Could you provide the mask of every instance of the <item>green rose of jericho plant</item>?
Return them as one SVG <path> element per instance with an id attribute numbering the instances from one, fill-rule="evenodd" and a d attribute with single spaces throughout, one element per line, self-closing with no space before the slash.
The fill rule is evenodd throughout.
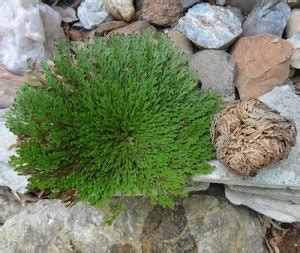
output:
<path id="1" fill-rule="evenodd" d="M 210 167 L 206 162 L 216 156 L 211 142 L 210 127 L 214 115 L 220 110 L 222 103 L 220 97 L 212 92 L 198 93 L 195 73 L 189 72 L 187 57 L 178 49 L 174 49 L 165 35 L 148 31 L 128 36 L 120 35 L 112 35 L 106 40 L 97 38 L 92 42 L 86 41 L 82 47 L 71 46 L 66 42 L 59 42 L 53 66 L 44 65 L 42 75 L 36 71 L 18 93 L 14 106 L 7 116 L 7 124 L 11 131 L 21 137 L 17 149 L 17 155 L 11 159 L 19 172 L 31 174 L 29 189 L 51 190 L 51 197 L 60 197 L 71 192 L 79 201 L 102 206 L 109 202 L 113 196 L 133 195 L 141 193 L 147 196 L 152 204 L 159 204 L 163 206 L 172 206 L 174 198 L 178 196 L 186 196 L 185 187 L 185 180 L 196 173 L 206 173 L 210 171 Z"/>

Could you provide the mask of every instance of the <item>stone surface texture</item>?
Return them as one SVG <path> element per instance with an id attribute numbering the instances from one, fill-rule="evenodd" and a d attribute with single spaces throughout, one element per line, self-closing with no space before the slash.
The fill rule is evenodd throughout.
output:
<path id="1" fill-rule="evenodd" d="M 142 19 L 147 21 L 152 24 L 160 26 L 164 26 L 169 25 L 176 22 L 182 16 L 183 10 L 182 6 L 179 0 L 144 0 L 143 3 L 142 11 L 141 16 Z"/>
<path id="2" fill-rule="evenodd" d="M 300 32 L 296 32 L 292 37 L 288 39 L 288 42 L 294 47 L 295 51 L 291 59 L 291 66 L 296 69 L 300 69 Z"/>
<path id="3" fill-rule="evenodd" d="M 284 201 L 288 201 L 296 204 L 300 204 L 300 190 L 285 189 L 267 188 L 248 186 L 250 187 L 244 186 L 232 185 L 228 185 L 227 188 L 233 191 L 252 194 L 267 197 L 272 199 Z"/>
<path id="4" fill-rule="evenodd" d="M 185 53 L 190 56 L 193 55 L 194 51 L 193 45 L 186 36 L 177 29 L 172 29 L 172 30 L 168 32 L 168 36 L 172 42 L 174 46 L 179 48 L 180 49 Z"/>
<path id="5" fill-rule="evenodd" d="M 11 80 L 3 79 L 0 78 L 0 109 L 5 108 L 12 106 L 15 97 L 17 92 L 20 88 L 22 84 L 21 82 Z"/>
<path id="6" fill-rule="evenodd" d="M 15 135 L 13 134 L 6 128 L 4 119 L 3 117 L 7 110 L 5 109 L 0 109 L 0 186 L 6 186 L 11 188 L 12 190 L 17 191 L 22 193 L 26 192 L 26 187 L 28 183 L 26 176 L 19 176 L 14 170 L 8 163 L 10 159 L 10 156 L 15 154 L 15 149 L 14 145 L 16 144 L 17 139 Z"/>
<path id="7" fill-rule="evenodd" d="M 256 4 L 243 25 L 243 36 L 251 36 L 266 33 L 275 35 L 281 37 L 285 28 L 288 19 L 290 14 L 290 8 L 288 5 L 286 0 L 257 0 Z"/>
<path id="8" fill-rule="evenodd" d="M 119 20 L 128 21 L 132 20 L 135 14 L 135 9 L 133 4 L 133 0 L 104 0 L 104 2 L 105 10 L 111 15 L 115 18 Z"/>
<path id="9" fill-rule="evenodd" d="M 245 22 L 246 18 L 242 12 L 241 11 L 241 10 L 235 7 L 229 6 L 227 6 L 226 9 L 228 9 L 232 12 L 237 16 L 241 23 L 242 24 Z"/>
<path id="10" fill-rule="evenodd" d="M 221 94 L 225 100 L 230 101 L 235 101 L 235 86 L 236 66 L 235 62 L 231 55 L 226 52 L 222 50 L 202 50 L 192 56 L 190 60 L 189 65 L 190 70 L 197 71 L 199 81 L 201 82 L 201 91 L 206 91 L 210 89 L 215 90 Z"/>
<path id="11" fill-rule="evenodd" d="M 17 206 L 15 211 L 8 210 L 9 214 L 0 230 L 0 251 L 5 253 L 26 252 L 112 252 L 205 252 L 209 253 L 222 252 L 258 253 L 263 252 L 263 241 L 262 230 L 258 218 L 247 209 L 229 204 L 227 200 L 209 195 L 199 194 L 178 202 L 177 206 L 173 210 L 159 207 L 152 207 L 143 197 L 137 198 L 129 198 L 125 200 L 126 208 L 116 219 L 111 226 L 104 224 L 109 216 L 109 207 L 103 210 L 80 203 L 68 208 L 58 201 L 52 200 L 42 200 L 36 203 L 28 205 L 20 211 Z"/>
<path id="12" fill-rule="evenodd" d="M 187 14 L 178 21 L 178 28 L 194 43 L 200 48 L 223 49 L 229 46 L 233 41 L 239 37 L 242 32 L 241 23 L 237 16 L 230 10 L 223 7 L 217 6 L 212 6 L 207 3 L 202 3 L 196 5 L 188 10 Z"/>
<path id="13" fill-rule="evenodd" d="M 76 16 L 76 12 L 74 8 L 70 7 L 62 8 L 64 7 L 57 6 L 53 6 L 53 9 L 57 11 L 60 15 L 62 20 L 63 21 L 67 23 L 73 22 L 78 20 L 78 17 Z"/>
<path id="14" fill-rule="evenodd" d="M 259 195 L 241 192 L 230 190 L 227 186 L 225 192 L 227 198 L 233 203 L 237 205 L 245 205 L 256 211 L 261 213 L 273 219 L 283 222 L 300 222 L 300 205 L 289 201 L 285 201 L 277 200 L 267 197 Z"/>
<path id="15" fill-rule="evenodd" d="M 291 38 L 292 36 L 298 32 L 300 32 L 300 9 L 296 9 L 296 8 L 292 10 L 289 18 L 287 23 L 286 30 L 286 34 L 287 38 Z"/>
<path id="16" fill-rule="evenodd" d="M 22 74 L 27 68 L 27 63 L 29 59 L 35 60 L 39 63 L 43 59 L 48 59 L 52 57 L 54 52 L 54 41 L 65 36 L 61 27 L 61 19 L 59 13 L 47 5 L 41 3 L 37 0 L 14 0 L 8 1 L 4 0 L 0 0 L 0 64 L 14 73 Z"/>
<path id="17" fill-rule="evenodd" d="M 200 3 L 204 1 L 205 0 L 180 0 L 180 2 L 182 6 L 183 9 L 185 10 L 189 8 L 198 3 Z"/>
<path id="18" fill-rule="evenodd" d="M 226 2 L 228 6 L 232 6 L 237 8 L 241 10 L 243 13 L 247 15 L 248 14 L 251 12 L 256 2 L 256 0 L 227 0 Z"/>
<path id="19" fill-rule="evenodd" d="M 82 2 L 78 8 L 77 13 L 79 19 L 84 28 L 88 29 L 92 29 L 104 22 L 106 18 L 108 18 L 109 14 L 105 11 L 104 7 L 104 3 L 103 0 L 84 0 L 86 1 Z"/>
<path id="20" fill-rule="evenodd" d="M 231 51 L 232 56 L 237 64 L 237 79 L 236 86 L 239 92 L 240 98 L 257 97 L 270 91 L 277 86 L 281 86 L 288 77 L 290 68 L 290 60 L 294 52 L 292 45 L 288 42 L 276 36 L 267 34 L 253 36 L 240 38 L 235 44 Z"/>

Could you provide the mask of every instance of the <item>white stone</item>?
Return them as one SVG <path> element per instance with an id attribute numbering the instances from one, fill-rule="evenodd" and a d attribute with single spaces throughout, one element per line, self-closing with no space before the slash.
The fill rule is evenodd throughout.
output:
<path id="1" fill-rule="evenodd" d="M 239 37 L 242 32 L 241 23 L 237 16 L 230 10 L 226 8 L 218 6 L 212 6 L 207 3 L 202 3 L 196 5 L 188 10 L 187 14 L 178 21 L 178 26 L 181 31 L 192 41 L 200 48 L 222 49 L 228 47 L 233 41 Z"/>
<path id="2" fill-rule="evenodd" d="M 135 13 L 135 9 L 133 4 L 133 0 L 104 0 L 104 2 L 105 10 L 111 15 L 115 18 L 119 20 L 130 21 L 134 17 Z"/>
<path id="3" fill-rule="evenodd" d="M 55 9 L 61 16 L 62 21 L 63 21 L 67 23 L 73 22 L 79 19 L 78 18 L 76 15 L 76 12 L 74 8 L 70 7 L 63 8 L 59 6 L 54 6 L 53 9 Z"/>
<path id="4" fill-rule="evenodd" d="M 23 176 L 19 175 L 18 174 L 11 166 L 6 163 L 0 162 L 0 186 L 6 186 L 13 190 L 13 191 L 18 192 L 22 194 L 26 192 L 27 191 L 26 188 L 28 184 L 27 176 Z"/>
<path id="5" fill-rule="evenodd" d="M 299 190 L 300 188 L 300 100 L 291 87 L 287 85 L 283 86 L 274 88 L 271 92 L 263 95 L 259 99 L 270 107 L 280 112 L 281 115 L 293 119 L 295 122 L 297 130 L 296 144 L 292 149 L 287 159 L 282 160 L 278 163 L 269 166 L 260 170 L 255 177 L 242 177 L 234 174 L 228 171 L 220 161 L 212 161 L 211 164 L 216 168 L 211 174 L 203 175 L 197 175 L 193 177 L 193 180 L 197 181 L 219 183 L 246 186 L 253 186 L 269 188 L 287 188 Z"/>
<path id="6" fill-rule="evenodd" d="M 15 73 L 21 74 L 27 69 L 27 63 L 29 59 L 37 60 L 38 63 L 43 59 L 48 59 L 52 57 L 54 52 L 54 42 L 55 40 L 64 36 L 61 26 L 61 19 L 59 14 L 48 5 L 41 3 L 37 0 L 0 0 L 0 65 L 4 66 L 9 70 Z"/>
<path id="7" fill-rule="evenodd" d="M 22 193 L 26 192 L 26 187 L 28 183 L 26 176 L 19 176 L 14 170 L 8 163 L 11 156 L 15 154 L 15 149 L 14 145 L 16 144 L 17 138 L 14 134 L 9 131 L 5 125 L 4 116 L 8 109 L 1 109 L 0 112 L 0 186 L 7 186 L 11 189 L 18 192 Z"/>
<path id="8" fill-rule="evenodd" d="M 294 47 L 295 51 L 291 59 L 291 65 L 293 68 L 300 69 L 300 32 L 297 32 L 289 39 L 288 40 L 290 44 Z"/>
<path id="9" fill-rule="evenodd" d="M 239 192 L 251 194 L 268 197 L 269 198 L 277 200 L 286 201 L 290 201 L 294 203 L 300 204 L 300 190 L 284 189 L 265 188 L 257 187 L 238 186 L 234 185 L 227 185 L 228 189 Z"/>
<path id="10" fill-rule="evenodd" d="M 257 195 L 253 194 L 239 192 L 231 190 L 226 186 L 225 193 L 227 198 L 233 203 L 237 205 L 245 205 L 256 211 L 265 215 L 273 219 L 283 222 L 300 222 L 300 204 L 296 204 L 289 201 L 285 201 L 277 200 L 267 197 Z"/>
<path id="11" fill-rule="evenodd" d="M 15 154 L 15 149 L 12 145 L 16 144 L 17 138 L 14 134 L 10 132 L 8 128 L 5 126 L 4 115 L 7 111 L 6 109 L 0 109 L 0 162 L 8 163 L 11 155 Z"/>
<path id="12" fill-rule="evenodd" d="M 78 7 L 77 14 L 82 25 L 87 29 L 92 29 L 99 25 L 100 24 L 105 21 L 105 19 L 110 15 L 105 11 L 104 6 L 104 1 L 102 0 L 84 0 L 86 1 L 82 2 L 80 6 Z"/>

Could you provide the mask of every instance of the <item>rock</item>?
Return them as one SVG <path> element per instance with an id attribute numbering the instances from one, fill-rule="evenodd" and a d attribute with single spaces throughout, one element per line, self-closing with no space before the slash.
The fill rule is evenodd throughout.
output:
<path id="1" fill-rule="evenodd" d="M 151 29 L 157 30 L 146 21 L 136 21 L 124 27 L 119 28 L 114 30 L 109 33 L 108 32 L 108 36 L 112 34 L 121 34 L 128 35 L 132 33 L 139 32 L 140 32 L 148 28 L 153 28 Z"/>
<path id="2" fill-rule="evenodd" d="M 289 201 L 293 203 L 300 204 L 300 190 L 284 189 L 269 188 L 255 187 L 249 186 L 251 187 L 243 186 L 229 185 L 226 187 L 232 191 L 233 191 L 252 194 L 266 197 L 277 200 L 285 201 Z"/>
<path id="3" fill-rule="evenodd" d="M 63 22 L 70 23 L 75 21 L 78 20 L 75 9 L 70 7 L 63 8 L 59 6 L 53 6 L 53 9 L 57 11 L 60 15 Z"/>
<path id="4" fill-rule="evenodd" d="M 113 30 L 124 27 L 129 25 L 129 24 L 123 21 L 109 21 L 101 24 L 95 29 L 90 32 L 90 36 L 95 34 L 100 35 L 106 34 L 107 33 Z"/>
<path id="5" fill-rule="evenodd" d="M 12 191 L 7 187 L 0 186 L 0 227 L 2 226 L 9 217 L 14 215 L 20 212 L 23 208 L 20 201 L 18 199 L 16 195 L 12 193 Z"/>
<path id="6" fill-rule="evenodd" d="M 241 38 L 237 41 L 232 49 L 231 53 L 237 65 L 237 77 L 236 86 L 239 92 L 241 98 L 257 97 L 272 90 L 274 87 L 282 85 L 289 75 L 290 63 L 290 59 L 293 54 L 294 50 L 292 46 L 287 41 L 270 34 L 263 34 L 254 36 Z"/>
<path id="7" fill-rule="evenodd" d="M 200 3 L 204 1 L 202 0 L 180 0 L 180 2 L 182 6 L 183 9 L 185 10 L 189 8 L 198 3 Z"/>
<path id="8" fill-rule="evenodd" d="M 11 156 L 15 154 L 15 145 L 18 138 L 6 128 L 4 118 L 4 114 L 8 111 L 5 109 L 0 109 L 0 166 L 0 186 L 6 186 L 10 188 L 15 191 L 22 193 L 26 192 L 26 187 L 28 183 L 26 176 L 19 176 L 14 170 L 8 163 Z"/>
<path id="9" fill-rule="evenodd" d="M 147 21 L 152 24 L 159 26 L 163 26 L 170 25 L 173 23 L 177 22 L 178 19 L 182 16 L 183 10 L 179 0 L 163 0 L 165 1 L 157 0 L 144 0 L 143 3 L 142 11 L 141 16 L 142 19 Z"/>
<path id="10" fill-rule="evenodd" d="M 236 8 L 240 9 L 243 13 L 247 15 L 248 14 L 251 12 L 256 2 L 256 0 L 228 0 L 226 1 L 228 6 L 236 7 Z"/>
<path id="11" fill-rule="evenodd" d="M 292 149 L 287 159 L 285 159 L 275 164 L 269 166 L 263 169 L 254 177 L 241 177 L 229 172 L 219 161 L 212 161 L 211 164 L 216 168 L 212 173 L 205 175 L 198 175 L 193 177 L 194 181 L 218 183 L 245 186 L 252 186 L 264 188 L 271 188 L 300 190 L 300 133 L 300 98 L 295 94 L 290 86 L 286 85 L 285 86 L 277 87 L 270 92 L 260 97 L 259 99 L 273 109 L 277 110 L 283 116 L 294 120 L 297 130 L 296 144 Z"/>
<path id="12" fill-rule="evenodd" d="M 61 21 L 60 14 L 47 5 L 43 4 L 36 0 L 24 0 L 22 1 L 2 1 L 0 5 L 0 65 L 17 74 L 22 74 L 27 68 L 27 61 L 30 59 L 35 60 L 39 63 L 42 59 L 48 59 L 52 57 L 54 52 L 54 41 L 65 36 L 61 27 Z"/>
<path id="13" fill-rule="evenodd" d="M 14 145 L 16 144 L 17 138 L 14 134 L 9 131 L 9 130 L 5 125 L 5 123 L 4 116 L 7 111 L 6 109 L 0 109 L 0 155 L 0 162 L 8 163 L 9 159 L 10 156 L 14 154 L 15 154 L 15 150 Z"/>
<path id="14" fill-rule="evenodd" d="M 198 4 L 188 10 L 187 14 L 178 21 L 178 26 L 179 30 L 183 32 L 186 36 L 200 48 L 222 49 L 228 47 L 242 32 L 241 23 L 234 13 L 227 9 L 223 7 L 216 6 L 212 6 L 206 3 Z"/>
<path id="15" fill-rule="evenodd" d="M 227 0 L 215 0 L 216 4 L 216 5 L 223 6 L 225 5 Z"/>
<path id="16" fill-rule="evenodd" d="M 286 28 L 286 32 L 287 38 L 290 38 L 295 34 L 299 32 L 300 32 L 300 25 L 299 27 L 300 19 L 300 9 L 293 9 L 289 17 Z"/>
<path id="17" fill-rule="evenodd" d="M 82 2 L 78 8 L 77 13 L 79 19 L 84 28 L 88 29 L 92 29 L 96 27 L 100 24 L 103 23 L 108 16 L 109 14 L 105 11 L 104 6 L 103 0 L 84 0 L 86 1 Z"/>
<path id="18" fill-rule="evenodd" d="M 241 11 L 241 10 L 235 7 L 234 7 L 229 6 L 225 8 L 228 9 L 232 12 L 237 16 L 241 23 L 242 24 L 245 22 L 246 18 Z"/>
<path id="19" fill-rule="evenodd" d="M 286 0 L 257 0 L 256 4 L 243 25 L 243 36 L 249 36 L 266 33 L 275 35 L 281 37 L 283 33 L 285 27 L 287 23 L 288 18 L 290 14 L 290 8 L 286 2 Z"/>
<path id="20" fill-rule="evenodd" d="M 300 204 L 296 204 L 289 201 L 285 201 L 277 200 L 271 198 L 253 194 L 239 192 L 231 190 L 226 187 L 226 197 L 233 203 L 237 205 L 245 205 L 256 211 L 265 215 L 273 219 L 283 222 L 290 222 L 288 223 L 300 221 Z"/>
<path id="21" fill-rule="evenodd" d="M 29 205 L 22 211 L 8 218 L 0 230 L 0 251 L 8 253 L 23 252 L 105 252 L 203 252 L 211 253 L 220 252 L 263 253 L 263 238 L 261 226 L 257 217 L 250 213 L 248 209 L 234 206 L 228 203 L 225 199 L 203 194 L 192 196 L 182 201 L 173 209 L 166 209 L 158 206 L 153 208 L 143 197 L 125 199 L 126 208 L 116 219 L 111 226 L 104 225 L 109 215 L 109 207 L 103 210 L 80 203 L 68 208 L 58 201 L 52 200 L 42 200 L 34 204 Z"/>
<path id="22" fill-rule="evenodd" d="M 135 9 L 133 5 L 133 0 L 104 0 L 104 2 L 105 10 L 111 15 L 115 18 L 119 20 L 128 21 L 132 20 L 135 14 Z"/>
<path id="23" fill-rule="evenodd" d="M 300 95 L 300 76 L 296 76 L 292 78 L 291 81 L 293 85 L 293 87 L 295 91 L 295 92 L 299 97 Z"/>
<path id="24" fill-rule="evenodd" d="M 7 163 L 1 162 L 0 163 L 0 187 L 3 186 L 8 187 L 12 190 L 16 192 L 18 192 L 22 194 L 26 192 L 27 192 L 27 189 L 26 188 L 28 184 L 28 181 L 26 176 L 22 176 L 18 175 L 16 171 L 9 165 Z"/>
<path id="25" fill-rule="evenodd" d="M 293 55 L 292 54 L 291 62 L 291 66 L 296 69 L 300 69 L 300 32 L 297 32 L 297 33 L 293 35 L 289 40 L 288 38 L 288 42 L 294 47 L 295 51 Z"/>
<path id="26" fill-rule="evenodd" d="M 172 42 L 174 46 L 179 48 L 185 53 L 190 56 L 194 53 L 194 51 L 193 44 L 187 39 L 185 35 L 178 30 L 176 29 L 172 29 L 172 30 L 168 32 L 168 36 Z"/>
<path id="27" fill-rule="evenodd" d="M 194 70 L 197 71 L 199 81 L 201 82 L 201 91 L 206 91 L 210 89 L 215 90 L 221 94 L 226 101 L 235 101 L 235 87 L 236 66 L 235 62 L 231 56 L 225 51 L 221 50 L 202 50 L 192 56 L 190 60 L 189 65 L 190 70 Z"/>
<path id="28" fill-rule="evenodd" d="M 22 83 L 16 81 L 8 80 L 0 78 L 0 109 L 5 108 L 11 107 L 13 103 L 17 92 L 20 88 L 22 84 Z"/>

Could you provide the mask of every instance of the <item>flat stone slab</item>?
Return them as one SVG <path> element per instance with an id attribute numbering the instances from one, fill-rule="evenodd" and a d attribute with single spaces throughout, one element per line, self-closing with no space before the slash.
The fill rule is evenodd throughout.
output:
<path id="1" fill-rule="evenodd" d="M 263 196 L 277 200 L 286 201 L 290 201 L 297 204 L 300 204 L 300 190 L 284 189 L 265 188 L 257 187 L 249 186 L 251 187 L 244 186 L 228 185 L 228 189 L 238 192 L 252 194 Z"/>
<path id="2" fill-rule="evenodd" d="M 245 205 L 256 211 L 265 215 L 273 219 L 284 222 L 300 222 L 300 204 L 297 204 L 290 201 L 285 201 L 277 200 L 267 197 L 254 194 L 244 193 L 232 190 L 226 186 L 225 191 L 226 196 L 233 204 L 240 205 Z"/>
<path id="3" fill-rule="evenodd" d="M 300 100 L 291 87 L 287 85 L 274 88 L 272 91 L 260 97 L 259 99 L 270 107 L 280 112 L 284 116 L 294 120 L 296 125 L 297 131 L 296 144 L 292 149 L 287 159 L 285 159 L 275 164 L 262 169 L 255 177 L 242 177 L 229 172 L 221 162 L 217 161 L 211 161 L 211 164 L 216 168 L 211 174 L 203 175 L 197 175 L 193 177 L 194 181 L 218 183 L 233 185 L 248 186 L 253 186 L 267 188 L 288 188 L 298 190 L 300 190 Z"/>

